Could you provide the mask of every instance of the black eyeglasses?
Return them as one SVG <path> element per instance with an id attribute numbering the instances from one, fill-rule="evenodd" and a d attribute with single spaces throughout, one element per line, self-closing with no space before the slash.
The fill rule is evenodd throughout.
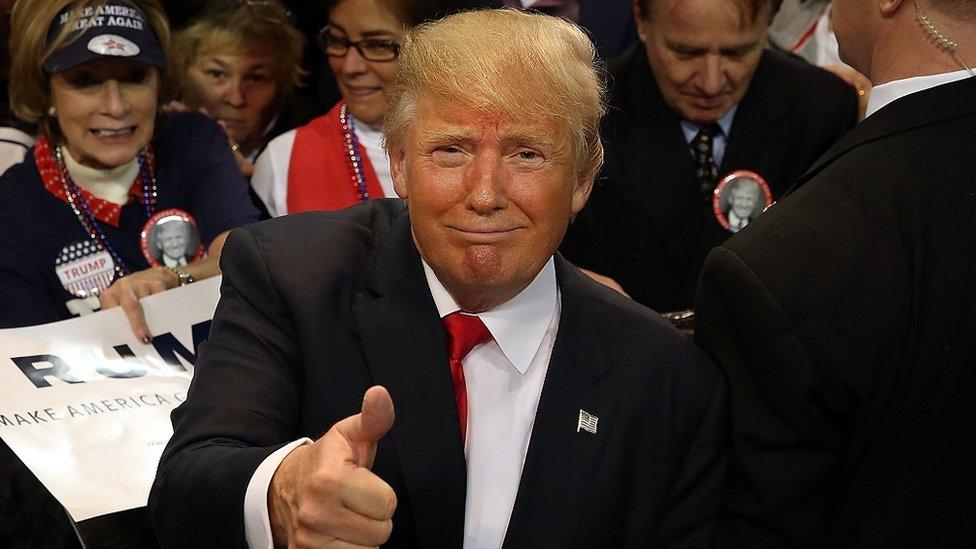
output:
<path id="1" fill-rule="evenodd" d="M 281 3 L 276 0 L 237 0 L 239 5 L 246 6 L 254 17 L 260 19 L 277 24 L 286 23 L 290 22 L 291 12 L 284 7 Z"/>
<path id="2" fill-rule="evenodd" d="M 328 26 L 321 29 L 318 34 L 317 40 L 322 52 L 331 57 L 344 57 L 348 52 L 350 47 L 354 47 L 361 57 L 369 61 L 386 62 L 395 60 L 399 55 L 400 44 L 392 40 L 384 39 L 369 38 L 351 42 L 348 38 L 335 34 Z"/>

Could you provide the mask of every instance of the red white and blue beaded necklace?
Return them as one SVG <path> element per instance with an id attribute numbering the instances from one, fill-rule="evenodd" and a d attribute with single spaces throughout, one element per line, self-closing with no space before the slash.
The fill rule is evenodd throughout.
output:
<path id="1" fill-rule="evenodd" d="M 78 186 L 69 175 L 60 145 L 53 149 L 53 155 L 58 166 L 60 181 L 69 205 L 90 238 L 98 245 L 109 253 L 115 262 L 115 272 L 119 278 L 132 272 L 109 242 L 92 212 L 89 203 Z M 150 144 L 136 156 L 139 166 L 139 179 L 142 203 L 147 219 L 151 218 L 156 211 L 157 183 L 155 176 L 155 160 L 154 153 Z"/>
<path id="2" fill-rule="evenodd" d="M 346 156 L 349 163 L 350 171 L 350 179 L 356 189 L 360 201 L 365 202 L 370 198 L 366 183 L 362 166 L 362 159 L 360 153 L 360 143 L 355 133 L 355 120 L 348 113 L 347 105 L 343 104 L 340 109 L 339 116 L 342 131 L 346 147 Z"/>

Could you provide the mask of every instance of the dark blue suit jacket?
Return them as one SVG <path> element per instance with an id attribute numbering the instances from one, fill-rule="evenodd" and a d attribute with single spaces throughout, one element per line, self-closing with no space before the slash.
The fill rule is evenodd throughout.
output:
<path id="1" fill-rule="evenodd" d="M 223 285 L 210 339 L 203 344 L 187 401 L 173 413 L 175 432 L 162 457 L 149 508 L 164 547 L 229 547 L 243 544 L 243 502 L 247 484 L 260 462 L 285 443 L 303 436 L 317 438 L 335 422 L 358 411 L 364 391 L 374 383 L 388 387 L 396 407 L 396 424 L 379 445 L 373 470 L 396 490 L 398 503 L 389 547 L 461 547 L 464 521 L 466 470 L 442 325 L 429 290 L 407 218 L 398 200 L 375 200 L 342 212 L 301 214 L 260 223 L 231 233 L 222 255 Z M 707 357 L 654 313 L 596 283 L 557 256 L 556 269 L 561 298 L 559 326 L 504 546 L 591 547 L 705 547 L 713 538 L 723 475 L 727 420 L 724 381 Z M 576 432 L 580 408 L 599 416 L 598 433 Z"/>

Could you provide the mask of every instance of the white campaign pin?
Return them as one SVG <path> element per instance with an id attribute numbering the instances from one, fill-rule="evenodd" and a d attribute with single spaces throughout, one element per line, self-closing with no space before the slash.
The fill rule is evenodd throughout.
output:
<path id="1" fill-rule="evenodd" d="M 130 57 L 140 54 L 140 47 L 133 42 L 121 36 L 109 34 L 105 34 L 94 37 L 90 40 L 87 46 L 90 51 L 101 55 L 112 56 Z"/>
<path id="2" fill-rule="evenodd" d="M 85 298 L 97 295 L 110 286 L 114 279 L 115 273 L 115 264 L 109 252 L 105 250 L 99 245 L 89 240 L 72 243 L 64 247 L 55 262 L 55 271 L 61 283 L 68 292 L 77 297 Z"/>
<path id="3" fill-rule="evenodd" d="M 578 421 L 577 432 L 582 430 L 592 434 L 597 434 L 598 417 L 580 408 Z"/>

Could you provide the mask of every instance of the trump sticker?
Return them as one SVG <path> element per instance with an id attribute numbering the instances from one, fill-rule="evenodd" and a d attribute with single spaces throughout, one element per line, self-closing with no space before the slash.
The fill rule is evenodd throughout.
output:
<path id="1" fill-rule="evenodd" d="M 174 268 L 185 266 L 202 258 L 205 252 L 197 228 L 195 221 L 191 215 L 179 209 L 167 209 L 157 213 L 148 220 L 141 233 L 141 248 L 148 263 L 152 266 L 160 266 Z"/>
<path id="2" fill-rule="evenodd" d="M 719 182 L 714 191 L 712 201 L 714 215 L 721 226 L 732 233 L 736 233 L 761 214 L 773 203 L 771 190 L 766 181 L 757 173 L 747 170 L 738 170 L 727 175 Z"/>
<path id="3" fill-rule="evenodd" d="M 86 240 L 73 243 L 64 247 L 55 260 L 55 270 L 60 282 L 69 293 L 77 297 L 84 298 L 97 296 L 112 284 L 115 274 L 115 264 L 110 253 L 97 243 L 91 240 Z"/>

